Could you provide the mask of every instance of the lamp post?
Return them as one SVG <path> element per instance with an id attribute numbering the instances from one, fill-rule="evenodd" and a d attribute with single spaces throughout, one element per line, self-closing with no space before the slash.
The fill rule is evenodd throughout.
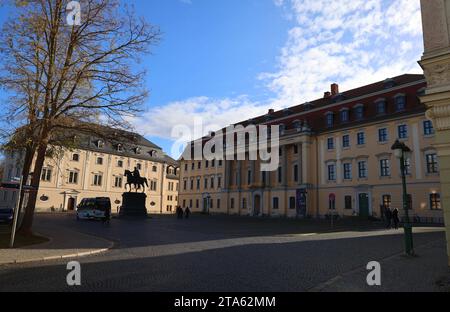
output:
<path id="1" fill-rule="evenodd" d="M 405 215 L 404 229 L 405 237 L 405 251 L 407 255 L 414 255 L 413 243 L 412 226 L 410 222 L 409 215 L 408 199 L 406 183 L 406 177 L 405 168 L 406 170 L 405 162 L 407 158 L 409 153 L 411 152 L 410 148 L 403 143 L 398 140 L 397 139 L 391 149 L 394 151 L 395 155 L 400 161 L 400 168 L 402 180 L 403 202 L 403 207 Z"/>

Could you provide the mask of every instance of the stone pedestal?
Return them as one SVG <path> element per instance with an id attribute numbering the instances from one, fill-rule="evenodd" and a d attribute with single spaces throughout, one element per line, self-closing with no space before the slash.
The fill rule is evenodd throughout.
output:
<path id="1" fill-rule="evenodd" d="M 439 157 L 439 164 L 441 183 L 441 201 L 446 227 L 447 247 L 449 258 L 448 262 L 450 267 L 450 0 L 421 0 L 422 19 L 424 39 L 424 53 L 420 63 L 423 69 L 427 83 L 427 88 L 424 96 L 421 97 L 421 101 L 427 106 L 427 117 L 432 120 L 436 133 L 435 147 Z"/>
<path id="2" fill-rule="evenodd" d="M 143 193 L 137 193 L 129 192 L 127 193 L 123 193 L 122 198 L 122 207 L 120 211 L 120 217 L 140 217 L 145 218 L 147 217 L 146 200 L 147 196 Z"/>

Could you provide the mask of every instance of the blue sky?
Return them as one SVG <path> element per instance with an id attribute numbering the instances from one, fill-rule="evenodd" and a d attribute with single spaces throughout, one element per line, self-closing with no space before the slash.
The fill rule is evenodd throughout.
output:
<path id="1" fill-rule="evenodd" d="M 160 27 L 164 34 L 162 42 L 153 50 L 153 54 L 145 57 L 141 65 L 148 69 L 147 83 L 151 93 L 145 108 L 145 113 L 131 121 L 137 130 L 176 157 L 178 151 L 172 151 L 172 143 L 180 137 L 172 136 L 172 130 L 177 127 L 193 128 L 193 118 L 201 118 L 205 127 L 202 132 L 252 117 L 265 112 L 270 108 L 280 109 L 320 97 L 333 81 L 339 83 L 342 91 L 407 72 L 420 73 L 420 67 L 416 64 L 423 52 L 419 0 L 178 0 L 134 0 L 137 13 Z M 4 8 L 0 8 L 0 23 L 6 15 Z"/>

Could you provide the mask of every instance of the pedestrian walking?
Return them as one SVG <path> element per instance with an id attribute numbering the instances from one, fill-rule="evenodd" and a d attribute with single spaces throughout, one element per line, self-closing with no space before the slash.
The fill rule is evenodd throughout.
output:
<path id="1" fill-rule="evenodd" d="M 183 211 L 181 207 L 182 206 L 178 206 L 177 205 L 176 210 L 177 219 L 182 219 L 183 217 Z"/>
<path id="2" fill-rule="evenodd" d="M 186 207 L 184 214 L 185 212 L 185 218 L 188 219 L 190 215 L 191 211 L 190 211 L 189 207 Z"/>
<path id="3" fill-rule="evenodd" d="M 394 224 L 394 228 L 397 229 L 398 229 L 400 220 L 399 219 L 399 210 L 396 208 L 395 208 L 392 213 L 392 219 Z"/>
<path id="4" fill-rule="evenodd" d="M 392 228 L 391 227 L 392 221 L 392 212 L 390 208 L 388 207 L 386 207 L 385 211 L 386 227 L 388 229 Z"/>

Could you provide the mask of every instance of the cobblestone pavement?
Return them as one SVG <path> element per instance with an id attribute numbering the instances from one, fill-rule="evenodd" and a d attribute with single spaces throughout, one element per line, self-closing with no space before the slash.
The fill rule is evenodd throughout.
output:
<path id="1" fill-rule="evenodd" d="M 423 290 L 428 291 L 445 290 L 436 286 L 436 280 L 448 273 L 444 244 L 444 233 L 442 228 L 416 228 L 414 236 L 418 257 L 411 259 L 402 257 L 403 243 L 402 231 L 380 229 L 377 225 L 338 222 L 332 231 L 328 222 L 309 220 L 259 219 L 224 216 L 194 216 L 188 220 L 178 220 L 173 217 L 156 217 L 145 220 L 112 220 L 109 227 L 97 222 L 77 222 L 72 215 L 40 215 L 37 220 L 41 226 L 55 226 L 104 238 L 115 242 L 115 248 L 106 253 L 78 259 L 82 269 L 82 286 L 69 288 L 66 284 L 66 260 L 0 266 L 0 291 L 211 291 L 362 291 Z M 369 261 L 380 261 L 382 266 L 382 286 L 374 288 L 365 287 L 366 275 L 365 267 Z"/>

